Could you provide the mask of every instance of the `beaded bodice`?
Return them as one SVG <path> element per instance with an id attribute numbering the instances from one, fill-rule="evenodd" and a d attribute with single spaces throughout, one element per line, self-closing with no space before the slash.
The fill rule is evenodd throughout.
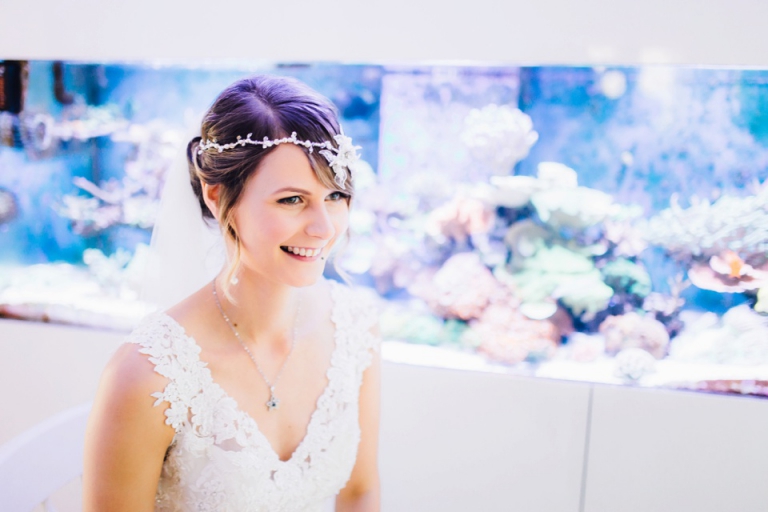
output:
<path id="1" fill-rule="evenodd" d="M 130 334 L 129 341 L 141 345 L 140 349 L 155 366 L 155 371 L 168 379 L 165 389 L 154 393 L 157 406 L 167 401 L 166 423 L 174 428 L 175 434 L 166 456 L 158 489 L 156 511 L 321 511 L 346 484 L 355 462 L 360 436 L 358 399 L 363 372 L 371 362 L 373 350 L 378 350 L 378 340 L 369 330 L 376 321 L 374 304 L 360 293 L 337 283 L 331 282 L 333 304 L 331 316 L 335 327 L 335 344 L 327 374 L 327 386 L 319 397 L 304 437 L 288 461 L 281 460 L 255 422 L 213 379 L 205 363 L 199 359 L 200 347 L 172 318 L 163 313 L 151 314 Z"/>

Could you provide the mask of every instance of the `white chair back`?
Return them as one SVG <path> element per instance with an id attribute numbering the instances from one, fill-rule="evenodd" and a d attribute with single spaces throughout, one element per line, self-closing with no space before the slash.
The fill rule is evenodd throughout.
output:
<path id="1" fill-rule="evenodd" d="M 53 510 L 47 500 L 55 491 L 83 474 L 83 454 L 86 422 L 92 403 L 87 403 L 65 411 L 48 419 L 24 432 L 4 445 L 0 447 L 0 510 L 7 512 L 30 512 L 43 503 L 46 510 Z"/>

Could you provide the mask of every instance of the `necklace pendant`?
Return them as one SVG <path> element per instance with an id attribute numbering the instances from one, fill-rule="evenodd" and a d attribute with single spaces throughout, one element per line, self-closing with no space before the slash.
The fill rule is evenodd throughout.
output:
<path id="1" fill-rule="evenodd" d="M 266 403 L 266 404 L 268 411 L 272 411 L 274 409 L 278 408 L 280 401 L 276 398 L 274 394 L 272 393 L 269 400 Z"/>

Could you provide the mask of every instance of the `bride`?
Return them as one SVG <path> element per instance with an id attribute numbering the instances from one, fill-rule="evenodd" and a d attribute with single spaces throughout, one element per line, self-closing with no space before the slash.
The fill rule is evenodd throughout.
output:
<path id="1" fill-rule="evenodd" d="M 377 467 L 380 367 L 375 309 L 365 294 L 321 277 L 332 248 L 346 239 L 357 148 L 342 134 L 333 104 L 298 81 L 286 78 L 262 76 L 238 81 L 220 95 L 204 117 L 201 134 L 188 144 L 189 178 L 201 215 L 219 227 L 223 237 L 227 262 L 215 278 L 174 306 L 145 318 L 111 359 L 103 374 L 88 426 L 83 482 L 85 511 L 322 511 L 379 511 L 379 479 Z M 182 246 L 178 266 L 197 256 Z M 156 285 L 164 286 L 164 276 L 158 276 Z"/>

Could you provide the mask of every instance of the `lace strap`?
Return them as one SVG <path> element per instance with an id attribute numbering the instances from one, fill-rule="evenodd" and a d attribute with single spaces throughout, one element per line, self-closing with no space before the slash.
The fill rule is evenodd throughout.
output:
<path id="1" fill-rule="evenodd" d="M 372 353 L 380 351 L 380 337 L 371 331 L 378 322 L 378 303 L 376 294 L 367 288 L 357 287 L 352 288 L 333 282 L 333 292 L 334 303 L 332 318 L 340 332 L 339 341 L 345 344 L 345 352 L 355 357 L 359 362 L 359 367 L 362 372 L 372 361 Z"/>
<path id="2" fill-rule="evenodd" d="M 166 423 L 178 431 L 189 423 L 188 413 L 193 397 L 200 392 L 201 372 L 206 366 L 199 358 L 200 347 L 184 333 L 182 328 L 171 318 L 163 313 L 155 313 L 145 318 L 137 328 L 129 336 L 126 342 L 135 343 L 140 346 L 139 352 L 147 355 L 150 362 L 155 365 L 154 371 L 169 380 L 164 390 L 151 394 L 156 399 L 154 407 L 165 401 L 171 406 L 165 411 Z"/>

